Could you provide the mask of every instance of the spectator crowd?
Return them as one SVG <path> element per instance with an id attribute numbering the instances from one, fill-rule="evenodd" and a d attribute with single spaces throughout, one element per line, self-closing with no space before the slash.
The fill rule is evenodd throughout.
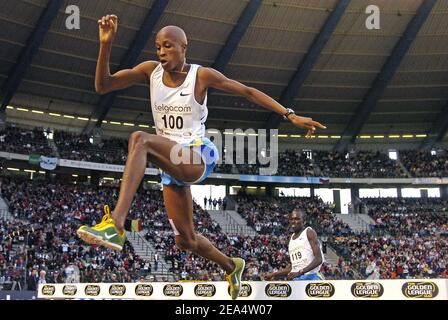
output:
<path id="1" fill-rule="evenodd" d="M 27 130 L 13 126 L 9 126 L 0 131 L 0 151 L 23 154 L 35 154 L 47 156 L 53 156 L 57 153 L 49 146 L 45 133 L 45 130 L 41 128 L 35 128 L 32 130 Z"/>
<path id="2" fill-rule="evenodd" d="M 136 281 L 142 276 L 146 276 L 145 261 L 138 256 L 131 244 L 127 241 L 122 252 L 114 252 L 108 249 L 89 246 L 84 245 L 77 237 L 76 230 L 82 224 L 94 224 L 101 221 L 103 205 L 108 203 L 113 206 L 116 201 L 118 190 L 113 188 L 65 185 L 61 183 L 33 182 L 22 179 L 0 178 L 0 195 L 8 203 L 12 220 L 1 220 L 0 231 L 0 283 L 11 283 L 14 279 L 24 285 L 25 277 L 29 280 L 31 275 L 35 278 L 41 274 L 45 274 L 45 281 L 51 281 L 56 280 L 66 282 L 129 282 Z M 142 191 L 138 196 L 131 210 L 137 218 L 145 210 L 141 199 L 145 199 L 150 195 L 150 191 Z M 27 280 L 27 285 L 34 289 L 35 282 Z"/>
<path id="3" fill-rule="evenodd" d="M 127 144 L 126 140 L 118 138 L 103 138 L 99 144 L 94 144 L 90 142 L 90 136 L 85 134 L 74 134 L 61 131 L 56 131 L 54 134 L 54 141 L 56 144 L 61 158 L 84 161 L 115 164 L 124 165 L 127 158 Z"/>
<path id="4" fill-rule="evenodd" d="M 102 219 L 104 203 L 113 208 L 118 198 L 118 188 L 81 185 L 71 185 L 63 182 L 30 180 L 18 177 L 0 177 L 0 196 L 8 203 L 10 217 L 0 217 L 0 288 L 35 290 L 38 283 L 67 282 L 129 282 L 142 281 L 157 271 L 160 262 L 168 264 L 170 273 L 181 279 L 224 280 L 223 271 L 216 265 L 196 255 L 178 249 L 165 211 L 162 193 L 156 190 L 139 189 L 130 211 L 130 217 L 143 220 L 144 238 L 155 248 L 157 256 L 149 262 L 137 255 L 131 243 L 127 242 L 122 252 L 84 245 L 76 236 L 76 229 L 82 224 L 94 225 Z M 321 270 L 328 279 L 379 279 L 448 277 L 448 202 L 435 198 L 409 198 L 363 199 L 362 203 L 373 220 L 369 231 L 355 232 L 333 213 L 334 204 L 324 202 L 318 197 L 262 197 L 240 193 L 232 199 L 237 211 L 256 232 L 255 236 L 222 233 L 221 228 L 210 216 L 207 210 L 226 210 L 230 198 L 218 199 L 204 198 L 203 208 L 194 202 L 194 223 L 198 232 L 203 234 L 228 256 L 242 256 L 248 262 L 243 280 L 261 280 L 264 274 L 284 267 L 288 264 L 289 216 L 292 209 L 299 207 L 305 209 L 307 221 L 340 257 L 336 264 L 325 263 Z M 279 154 L 278 175 L 372 178 L 427 177 L 447 176 L 448 157 L 445 151 L 425 152 L 404 151 L 399 153 L 398 160 L 391 160 L 385 153 L 361 151 L 343 153 L 320 151 L 286 150 Z M 39 154 L 83 161 L 124 164 L 127 157 L 127 143 L 125 139 L 105 138 L 98 144 L 92 144 L 89 136 L 58 131 L 54 133 L 54 144 L 49 143 L 47 130 L 36 128 L 31 131 L 10 126 L 0 132 L 0 151 L 28 154 Z M 259 164 L 233 165 L 222 164 L 217 166 L 216 172 L 258 174 Z"/>
<path id="5" fill-rule="evenodd" d="M 410 173 L 413 177 L 444 177 L 448 176 L 448 155 L 447 150 L 431 151 L 408 151 L 400 152 L 400 160 Z"/>
<path id="6" fill-rule="evenodd" d="M 387 152 L 355 150 L 348 152 L 337 152 L 288 149 L 278 153 L 278 167 L 276 175 L 285 176 L 300 176 L 370 178 L 442 177 L 448 176 L 448 150 L 426 151 L 399 151 L 397 160 L 390 159 Z M 115 137 L 103 137 L 99 143 L 93 143 L 93 139 L 89 135 L 57 131 L 53 135 L 55 151 L 47 139 L 51 136 L 51 129 L 34 128 L 30 130 L 11 125 L 0 131 L 0 151 L 28 154 L 37 154 L 65 158 L 75 160 L 114 164 L 126 164 L 128 140 Z M 215 172 L 230 174 L 259 174 L 261 166 L 257 159 L 254 164 L 249 164 L 246 156 L 246 164 L 228 164 L 224 162 L 216 166 Z"/>

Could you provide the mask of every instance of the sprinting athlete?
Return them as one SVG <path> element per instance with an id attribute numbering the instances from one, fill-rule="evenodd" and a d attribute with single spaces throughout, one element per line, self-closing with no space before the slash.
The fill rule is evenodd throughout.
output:
<path id="1" fill-rule="evenodd" d="M 323 276 L 320 272 L 320 267 L 324 261 L 323 254 L 319 245 L 316 232 L 310 227 L 305 227 L 304 222 L 305 212 L 300 209 L 294 209 L 291 214 L 290 219 L 290 224 L 293 230 L 293 234 L 291 236 L 288 249 L 291 263 L 284 269 L 265 275 L 264 279 L 268 280 L 272 280 L 278 277 L 282 277 L 287 276 L 287 280 L 324 280 Z"/>
<path id="2" fill-rule="evenodd" d="M 326 128 L 312 119 L 295 115 L 293 110 L 287 109 L 268 96 L 257 90 L 230 79 L 214 69 L 186 63 L 187 38 L 183 30 L 175 26 L 164 27 L 157 33 L 155 44 L 159 61 L 146 61 L 131 69 L 121 70 L 114 74 L 110 75 L 109 62 L 112 45 L 118 26 L 118 18 L 114 15 L 107 15 L 98 21 L 99 26 L 100 48 L 95 80 L 96 91 L 102 94 L 126 88 L 143 82 L 149 86 L 151 105 L 157 135 L 138 131 L 131 134 L 128 146 L 129 155 L 125 167 L 120 190 L 118 202 L 111 215 L 106 211 L 101 223 L 92 227 L 82 225 L 77 232 L 78 236 L 87 243 L 101 245 L 117 250 L 121 250 L 126 238 L 124 223 L 134 197 L 143 177 L 148 160 L 161 170 L 165 208 L 174 233 L 177 246 L 182 250 L 188 250 L 220 265 L 225 271 L 225 276 L 230 286 L 231 299 L 236 299 L 239 293 L 241 278 L 245 265 L 244 259 L 228 257 L 215 248 L 209 240 L 195 232 L 193 222 L 193 205 L 190 185 L 204 181 L 214 168 L 219 158 L 217 147 L 205 136 L 205 122 L 207 118 L 207 88 L 214 88 L 245 97 L 251 101 L 283 116 L 298 127 L 307 129 L 307 136 L 312 135 L 317 128 Z M 188 160 L 179 163 L 179 158 Z"/>

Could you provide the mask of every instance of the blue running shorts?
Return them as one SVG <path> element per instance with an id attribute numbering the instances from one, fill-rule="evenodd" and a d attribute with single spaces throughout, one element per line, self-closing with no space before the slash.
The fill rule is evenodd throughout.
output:
<path id="1" fill-rule="evenodd" d="M 199 179 L 195 181 L 191 182 L 185 182 L 177 179 L 173 177 L 167 173 L 161 170 L 161 181 L 163 185 L 167 185 L 188 186 L 194 184 L 199 183 L 206 179 L 213 170 L 217 163 L 219 159 L 219 155 L 218 151 L 216 147 L 211 140 L 206 137 L 202 137 L 194 140 L 188 143 L 182 144 L 182 146 L 187 147 L 196 147 L 192 150 L 198 152 L 200 151 L 201 157 L 205 164 L 205 169 L 203 173 Z"/>
<path id="2" fill-rule="evenodd" d="M 314 280 L 325 280 L 325 279 L 321 273 L 319 272 L 315 273 L 312 273 L 303 275 L 299 277 L 294 278 L 293 281 Z"/>

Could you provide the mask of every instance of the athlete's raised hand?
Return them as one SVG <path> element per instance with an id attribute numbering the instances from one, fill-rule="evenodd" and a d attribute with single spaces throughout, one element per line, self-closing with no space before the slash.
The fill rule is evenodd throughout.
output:
<path id="1" fill-rule="evenodd" d="M 107 15 L 102 17 L 102 18 L 98 20 L 99 30 L 99 34 L 100 42 L 103 43 L 111 43 L 113 40 L 117 31 L 118 25 L 118 17 L 115 15 Z"/>
<path id="2" fill-rule="evenodd" d="M 303 117 L 293 114 L 291 114 L 288 118 L 291 122 L 294 125 L 298 127 L 307 129 L 306 139 L 307 138 L 311 138 L 311 137 L 315 132 L 317 128 L 324 129 L 326 129 L 326 127 L 320 123 L 316 121 L 315 121 L 311 118 L 307 117 Z"/>

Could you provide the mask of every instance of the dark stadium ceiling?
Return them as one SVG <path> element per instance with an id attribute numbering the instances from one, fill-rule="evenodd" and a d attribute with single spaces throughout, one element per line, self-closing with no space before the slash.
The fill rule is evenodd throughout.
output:
<path id="1" fill-rule="evenodd" d="M 424 3 L 432 0 L 351 0 L 337 21 L 333 31 L 325 24 L 342 0 L 260 0 L 253 17 L 223 71 L 227 76 L 259 89 L 279 100 L 297 70 L 305 61 L 309 62 L 309 72 L 295 92 L 291 107 L 301 115 L 312 117 L 328 126 L 327 135 L 342 135 L 355 112 L 363 102 L 401 38 L 407 39 L 406 30 Z M 213 66 L 247 6 L 256 1 L 226 0 L 127 0 L 72 0 L 63 1 L 55 18 L 22 77 L 10 104 L 20 104 L 21 96 L 34 96 L 32 108 L 55 112 L 62 111 L 89 118 L 99 104 L 102 97 L 94 92 L 94 76 L 99 44 L 98 39 L 97 19 L 110 12 L 119 15 L 119 30 L 114 43 L 111 60 L 111 72 L 117 70 L 154 3 L 168 2 L 135 64 L 155 58 L 154 40 L 157 30 L 166 25 L 178 25 L 185 30 L 189 39 L 187 57 L 190 62 L 208 66 Z M 430 12 L 404 56 L 385 89 L 381 91 L 370 114 L 363 119 L 360 134 L 429 133 L 438 119 L 442 116 L 448 101 L 448 0 L 435 0 Z M 0 0 L 0 86 L 4 86 L 15 65 L 20 63 L 20 55 L 50 0 Z M 209 128 L 265 128 L 270 115 L 267 110 L 252 105 L 242 98 L 215 91 L 209 97 Z M 105 120 L 153 124 L 149 104 L 149 89 L 143 84 L 117 93 Z M 68 5 L 76 5 L 80 8 L 81 22 L 80 30 L 68 30 L 65 25 L 68 14 L 64 11 Z M 373 4 L 380 8 L 380 30 L 368 30 L 365 25 L 368 15 L 365 11 L 367 6 Z M 320 33 L 330 32 L 330 38 L 320 50 L 310 51 Z M 279 130 L 283 133 L 298 132 L 290 124 L 281 121 Z M 74 102 L 80 103 L 87 107 L 66 109 Z M 60 102 L 48 106 L 50 98 Z M 60 101 L 67 101 L 67 107 Z"/>

